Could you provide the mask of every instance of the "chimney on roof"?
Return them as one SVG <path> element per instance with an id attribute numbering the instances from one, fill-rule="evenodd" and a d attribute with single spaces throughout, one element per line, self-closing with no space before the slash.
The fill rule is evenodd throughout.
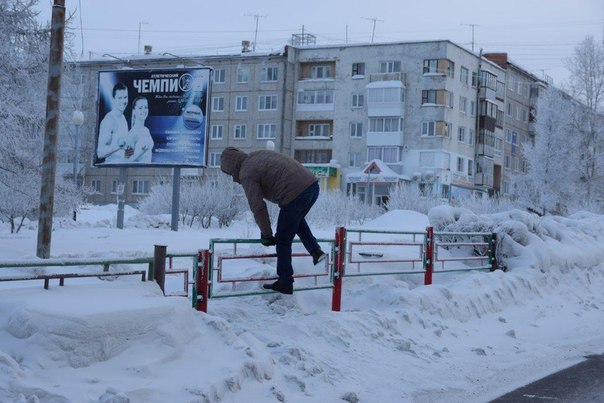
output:
<path id="1" fill-rule="evenodd" d="M 251 43 L 249 40 L 242 40 L 241 44 L 242 48 L 241 53 L 247 53 L 251 51 L 250 49 Z"/>
<path id="2" fill-rule="evenodd" d="M 152 52 L 152 46 L 150 45 L 144 45 L 144 54 L 147 55 L 151 54 Z"/>

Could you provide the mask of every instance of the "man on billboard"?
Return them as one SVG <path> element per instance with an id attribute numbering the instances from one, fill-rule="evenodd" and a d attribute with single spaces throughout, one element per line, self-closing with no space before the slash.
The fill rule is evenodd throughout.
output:
<path id="1" fill-rule="evenodd" d="M 100 162 L 126 162 L 127 158 L 133 155 L 133 149 L 126 147 L 126 138 L 128 135 L 128 125 L 125 117 L 124 112 L 128 104 L 128 89 L 123 83 L 119 82 L 113 87 L 112 96 L 112 110 L 106 114 L 100 124 L 97 151 L 97 156 Z"/>

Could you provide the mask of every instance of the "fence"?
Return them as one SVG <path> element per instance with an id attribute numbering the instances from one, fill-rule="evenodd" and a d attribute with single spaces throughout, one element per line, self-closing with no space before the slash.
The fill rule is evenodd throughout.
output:
<path id="1" fill-rule="evenodd" d="M 299 273 L 293 277 L 299 279 L 311 277 L 315 279 L 315 286 L 296 288 L 296 291 L 323 289 L 332 289 L 332 311 L 340 311 L 341 305 L 343 279 L 364 276 L 424 274 L 424 285 L 432 284 L 432 273 L 459 272 L 475 270 L 494 270 L 498 267 L 495 256 L 496 248 L 496 233 L 468 233 L 434 232 L 432 227 L 428 227 L 425 232 L 412 232 L 348 229 L 341 227 L 336 229 L 334 240 L 322 239 L 317 241 L 331 244 L 331 252 L 324 271 L 319 273 Z M 238 239 L 212 239 L 209 249 L 199 251 L 194 276 L 194 284 L 192 304 L 198 310 L 207 312 L 208 299 L 268 294 L 274 291 L 236 290 L 236 283 L 261 282 L 275 280 L 275 276 L 256 275 L 248 276 L 230 276 L 225 273 L 224 262 L 237 260 L 274 258 L 276 254 L 241 254 L 237 252 L 238 244 L 258 244 L 260 240 Z M 232 292 L 222 292 L 218 295 L 214 291 L 215 284 L 232 284 Z M 370 235 L 399 237 L 397 239 L 382 241 L 367 239 Z M 232 244 L 232 249 L 228 254 L 217 250 L 218 244 Z M 316 285 L 319 277 L 328 279 L 328 284 Z M 366 270 L 366 266 L 381 264 L 378 270 Z M 292 257 L 296 258 L 309 255 L 304 253 L 293 253 Z M 356 272 L 352 272 L 352 267 L 356 267 Z M 435 264 L 440 266 L 435 270 Z M 451 263 L 458 265 L 451 267 Z"/>

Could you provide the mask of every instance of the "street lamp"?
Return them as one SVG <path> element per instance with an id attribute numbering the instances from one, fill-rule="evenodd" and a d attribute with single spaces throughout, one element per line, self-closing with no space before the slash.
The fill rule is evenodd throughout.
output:
<path id="1" fill-rule="evenodd" d="M 72 122 L 75 127 L 75 144 L 73 168 L 73 174 L 74 188 L 78 190 L 78 174 L 79 152 L 79 134 L 80 128 L 84 122 L 84 117 L 83 113 L 79 110 L 75 110 L 72 117 Z M 73 215 L 73 220 L 76 221 L 76 211 L 74 208 Z"/>

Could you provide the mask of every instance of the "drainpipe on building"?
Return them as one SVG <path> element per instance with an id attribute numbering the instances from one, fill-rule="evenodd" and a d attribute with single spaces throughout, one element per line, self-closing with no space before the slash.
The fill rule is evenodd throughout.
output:
<path id="1" fill-rule="evenodd" d="M 282 98 L 281 117 L 280 141 L 279 142 L 279 152 L 283 152 L 284 146 L 285 132 L 284 134 L 285 124 L 286 101 L 287 83 L 287 67 L 288 63 L 287 58 L 287 51 L 284 52 L 285 58 L 283 72 Z"/>

